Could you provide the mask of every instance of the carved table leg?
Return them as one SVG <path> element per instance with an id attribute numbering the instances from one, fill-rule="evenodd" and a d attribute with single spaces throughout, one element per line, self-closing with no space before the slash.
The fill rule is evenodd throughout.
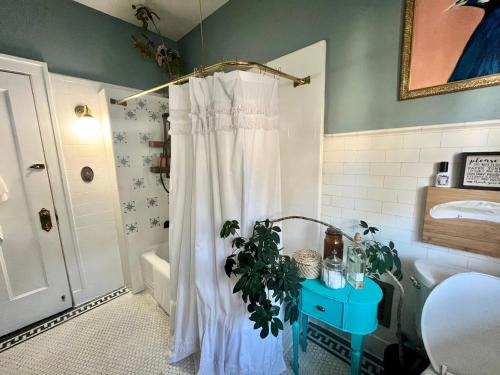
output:
<path id="1" fill-rule="evenodd" d="M 299 363 L 299 349 L 298 351 L 299 343 L 299 329 L 300 331 L 299 321 L 295 321 L 292 326 L 293 334 L 293 370 L 295 375 L 298 375 Z"/>
<path id="2" fill-rule="evenodd" d="M 302 313 L 302 318 L 301 331 L 302 329 L 301 343 L 302 351 L 305 352 L 306 352 L 307 348 L 307 341 L 308 321 L 308 315 Z"/>
<path id="3" fill-rule="evenodd" d="M 361 360 L 363 351 L 364 335 L 358 335 L 352 334 L 351 337 L 351 375 L 357 375 L 361 374 Z"/>

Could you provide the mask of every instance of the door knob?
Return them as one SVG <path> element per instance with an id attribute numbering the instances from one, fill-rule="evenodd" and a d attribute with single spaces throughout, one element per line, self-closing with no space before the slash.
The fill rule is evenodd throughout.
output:
<path id="1" fill-rule="evenodd" d="M 35 164 L 34 164 L 29 167 L 29 169 L 40 170 L 44 170 L 45 168 L 45 164 L 39 163 Z"/>

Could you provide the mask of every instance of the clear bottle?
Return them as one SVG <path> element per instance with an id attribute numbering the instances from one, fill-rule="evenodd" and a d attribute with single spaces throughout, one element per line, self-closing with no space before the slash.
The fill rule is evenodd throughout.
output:
<path id="1" fill-rule="evenodd" d="M 356 233 L 354 238 L 355 242 L 350 245 L 348 249 L 347 264 L 347 280 L 352 287 L 357 289 L 364 288 L 365 271 L 367 260 L 366 254 L 364 250 L 360 233 Z"/>

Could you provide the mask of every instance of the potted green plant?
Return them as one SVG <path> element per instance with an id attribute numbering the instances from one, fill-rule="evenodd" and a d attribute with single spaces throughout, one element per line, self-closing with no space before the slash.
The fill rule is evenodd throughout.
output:
<path id="1" fill-rule="evenodd" d="M 235 275 L 238 279 L 233 289 L 233 293 L 240 293 L 250 315 L 250 320 L 254 322 L 254 329 L 260 329 L 261 338 L 267 337 L 270 331 L 275 337 L 284 327 L 279 315 L 281 303 L 285 305 L 284 320 L 292 323 L 297 320 L 299 315 L 298 304 L 299 291 L 300 287 L 297 263 L 288 256 L 280 254 L 279 246 L 280 242 L 280 228 L 268 220 L 255 222 L 251 235 L 247 238 L 242 237 L 238 232 L 240 228 L 239 223 L 235 220 L 225 222 L 220 233 L 221 238 L 234 237 L 232 241 L 233 253 L 226 258 L 225 271 L 228 277 Z"/>
<path id="2" fill-rule="evenodd" d="M 263 339 L 271 332 L 275 337 L 283 327 L 283 323 L 279 316 L 281 303 L 285 305 L 284 320 L 292 323 L 296 321 L 299 315 L 298 304 L 299 291 L 301 286 L 296 262 L 291 257 L 280 254 L 280 228 L 275 223 L 291 219 L 301 219 L 318 223 L 338 230 L 348 239 L 353 242 L 353 238 L 338 228 L 319 220 L 301 216 L 290 216 L 274 220 L 256 221 L 251 234 L 247 239 L 239 234 L 240 227 L 238 221 L 232 220 L 224 223 L 220 233 L 221 238 L 233 237 L 232 242 L 233 253 L 227 257 L 225 265 L 225 272 L 228 277 L 235 276 L 237 280 L 232 293 L 241 293 L 242 300 L 246 304 L 255 328 L 261 330 L 260 335 Z M 367 276 L 379 280 L 385 274 L 392 278 L 400 290 L 401 296 L 398 304 L 397 321 L 397 334 L 401 364 L 403 362 L 402 349 L 403 342 L 401 326 L 401 314 L 403 305 L 404 289 L 400 282 L 403 277 L 401 270 L 401 263 L 395 245 L 391 240 L 386 246 L 375 239 L 375 235 L 380 229 L 368 225 L 365 221 L 360 221 L 360 225 L 363 229 L 363 234 L 371 237 L 363 241 L 368 261 L 366 271 Z"/>
<path id="3" fill-rule="evenodd" d="M 220 238 L 233 237 L 232 242 L 233 253 L 227 257 L 225 264 L 225 271 L 228 277 L 234 276 L 238 277 L 232 293 L 241 293 L 242 299 L 250 314 L 250 320 L 254 322 L 254 329 L 261 329 L 260 336 L 263 338 L 267 337 L 270 331 L 275 337 L 283 327 L 283 323 L 280 318 L 280 304 L 285 306 L 284 321 L 294 323 L 299 317 L 298 301 L 300 286 L 301 288 L 297 263 L 290 256 L 280 254 L 280 227 L 273 225 L 279 222 L 292 219 L 298 219 L 315 222 L 339 230 L 331 225 L 322 221 L 302 216 L 290 216 L 273 220 L 257 221 L 254 226 L 251 235 L 247 238 L 242 237 L 238 231 L 240 227 L 236 220 L 225 221 L 220 232 Z M 353 241 L 352 237 L 343 233 L 345 237 Z"/>

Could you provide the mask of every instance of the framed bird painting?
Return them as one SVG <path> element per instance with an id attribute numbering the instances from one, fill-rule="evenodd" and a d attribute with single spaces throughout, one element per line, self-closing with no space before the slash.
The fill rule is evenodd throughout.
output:
<path id="1" fill-rule="evenodd" d="M 406 0 L 400 87 L 400 100 L 472 89 L 500 84 L 500 0 Z"/>

